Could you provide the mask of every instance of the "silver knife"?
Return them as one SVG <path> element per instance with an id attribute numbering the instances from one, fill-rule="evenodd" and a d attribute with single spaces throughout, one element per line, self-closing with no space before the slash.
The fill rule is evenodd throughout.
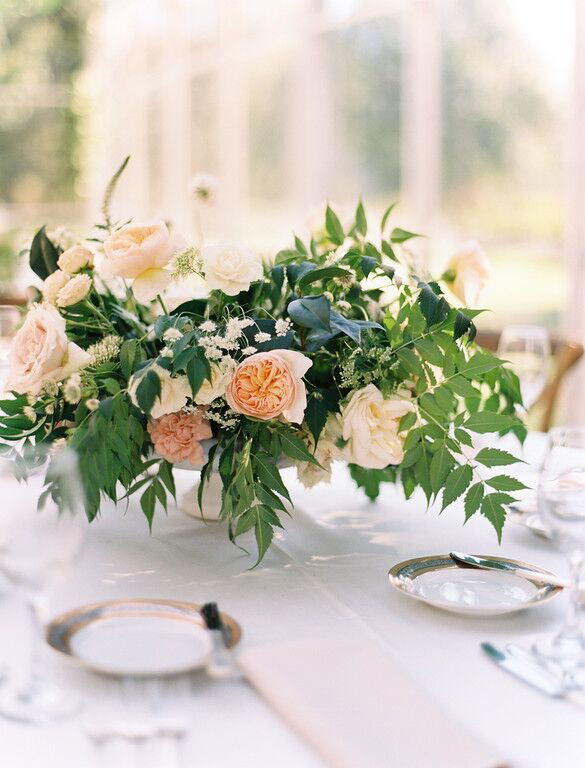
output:
<path id="1" fill-rule="evenodd" d="M 522 680 L 522 681 L 553 698 L 562 698 L 568 695 L 568 691 L 562 681 L 551 672 L 535 663 L 524 660 L 496 647 L 491 643 L 483 642 L 480 647 L 495 663 L 507 672 Z"/>
<path id="2" fill-rule="evenodd" d="M 547 585 L 562 587 L 568 587 L 568 582 L 565 578 L 555 575 L 517 566 L 493 559 L 490 559 L 455 551 L 450 553 L 450 557 L 458 566 L 472 568 L 504 572 L 523 577 L 532 581 Z"/>

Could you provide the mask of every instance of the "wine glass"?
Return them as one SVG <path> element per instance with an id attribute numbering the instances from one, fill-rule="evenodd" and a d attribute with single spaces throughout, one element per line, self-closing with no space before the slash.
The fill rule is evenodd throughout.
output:
<path id="1" fill-rule="evenodd" d="M 0 305 L 0 392 L 4 387 L 4 382 L 6 378 L 8 370 L 8 355 L 12 341 L 18 327 L 21 317 L 20 311 L 17 307 L 9 305 Z"/>
<path id="2" fill-rule="evenodd" d="M 550 430 L 547 449 L 541 470 L 538 491 L 538 508 L 543 521 L 550 531 L 554 541 L 567 558 L 570 570 L 569 603 L 563 627 L 554 637 L 539 640 L 535 645 L 536 652 L 547 661 L 557 662 L 565 672 L 573 673 L 581 666 L 585 672 L 585 639 L 580 584 L 585 562 L 585 428 L 558 427 Z"/>
<path id="3" fill-rule="evenodd" d="M 23 455 L 0 459 L 0 485 L 4 500 L 0 514 L 0 572 L 7 580 L 15 593 L 27 607 L 32 629 L 30 657 L 25 681 L 15 686 L 4 686 L 0 698 L 0 714 L 8 718 L 31 723 L 45 723 L 73 714 L 78 708 L 79 700 L 43 678 L 39 666 L 39 657 L 44 638 L 44 628 L 48 590 L 64 580 L 81 548 L 86 526 L 82 487 L 78 471 L 76 455 L 66 447 L 51 455 L 45 448 L 27 446 Z"/>
<path id="4" fill-rule="evenodd" d="M 523 402 L 527 410 L 535 404 L 544 390 L 548 379 L 551 352 L 549 335 L 545 327 L 534 325 L 509 325 L 503 329 L 498 346 L 498 356 L 508 361 L 519 379 Z"/>

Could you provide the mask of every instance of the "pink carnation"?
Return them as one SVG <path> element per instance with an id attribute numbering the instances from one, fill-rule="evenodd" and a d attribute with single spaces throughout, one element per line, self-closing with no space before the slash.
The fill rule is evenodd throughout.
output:
<path id="1" fill-rule="evenodd" d="M 187 460 L 194 466 L 201 465 L 204 461 L 204 455 L 200 440 L 211 438 L 212 432 L 209 423 L 205 418 L 202 410 L 187 411 L 183 410 L 164 415 L 157 419 L 150 420 L 147 426 L 155 451 L 166 460 L 172 463 L 177 463 Z"/>

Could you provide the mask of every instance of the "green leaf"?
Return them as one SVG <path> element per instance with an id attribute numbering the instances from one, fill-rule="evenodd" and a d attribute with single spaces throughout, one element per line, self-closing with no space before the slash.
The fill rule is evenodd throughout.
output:
<path id="1" fill-rule="evenodd" d="M 308 427 L 314 439 L 316 444 L 323 429 L 327 421 L 328 413 L 324 400 L 319 392 L 311 392 L 308 397 L 307 406 L 304 416 L 304 420 Z"/>
<path id="2" fill-rule="evenodd" d="M 403 416 L 400 420 L 398 430 L 400 432 L 405 431 L 409 429 L 416 423 L 417 417 L 415 411 L 410 411 Z"/>
<path id="3" fill-rule="evenodd" d="M 331 331 L 330 319 L 331 309 L 330 301 L 323 295 L 314 297 L 305 297 L 294 300 L 289 303 L 287 310 L 289 315 L 294 322 L 302 327 L 326 331 Z"/>
<path id="4" fill-rule="evenodd" d="M 379 264 L 377 259 L 371 256 L 366 255 L 361 257 L 361 261 L 360 261 L 362 272 L 366 278 Z"/>
<path id="5" fill-rule="evenodd" d="M 464 505 L 465 515 L 465 521 L 469 520 L 470 517 L 477 512 L 480 507 L 484 494 L 484 488 L 482 483 L 478 482 L 470 487 L 466 494 Z"/>
<path id="6" fill-rule="evenodd" d="M 399 261 L 392 247 L 388 241 L 382 239 L 381 247 L 384 254 L 393 261 Z"/>
<path id="7" fill-rule="evenodd" d="M 102 203 L 102 213 L 106 227 L 110 228 L 111 222 L 111 214 L 110 210 L 112 198 L 118 182 L 130 159 L 130 154 L 124 158 L 124 159 L 119 167 L 111 178 L 107 185 Z"/>
<path id="8" fill-rule="evenodd" d="M 430 465 L 430 481 L 432 490 L 436 495 L 442 487 L 453 464 L 453 459 L 444 442 L 433 455 Z"/>
<path id="9" fill-rule="evenodd" d="M 287 489 L 283 482 L 279 471 L 274 463 L 274 459 L 266 454 L 255 454 L 253 457 L 253 466 L 256 473 L 261 482 L 284 497 L 290 502 L 290 497 Z"/>
<path id="10" fill-rule="evenodd" d="M 434 287 L 439 290 L 437 285 L 422 282 L 419 283 L 420 291 L 418 298 L 418 303 L 428 326 L 444 321 L 449 313 L 449 306 L 443 296 L 435 292 Z"/>
<path id="11" fill-rule="evenodd" d="M 500 449 L 492 448 L 484 448 L 476 454 L 475 459 L 478 462 L 487 467 L 492 467 L 509 465 L 515 463 L 521 462 L 522 461 L 508 452 Z"/>
<path id="12" fill-rule="evenodd" d="M 35 235 L 32 242 L 30 252 L 29 263 L 32 270 L 43 280 L 58 269 L 57 261 L 59 256 L 59 251 L 53 244 L 46 234 L 46 228 L 44 225 Z"/>
<path id="13" fill-rule="evenodd" d="M 502 366 L 502 361 L 489 353 L 481 352 L 475 354 L 460 367 L 460 373 L 468 379 L 474 379 L 495 368 Z"/>
<path id="14" fill-rule="evenodd" d="M 413 238 L 421 237 L 421 235 L 399 228 L 394 228 L 390 235 L 390 239 L 392 243 L 400 244 L 405 242 Z"/>
<path id="15" fill-rule="evenodd" d="M 459 428 L 460 429 L 455 429 L 454 434 L 456 439 L 461 443 L 469 447 L 473 447 L 473 441 L 471 435 L 463 430 Z"/>
<path id="16" fill-rule="evenodd" d="M 140 379 L 136 392 L 136 396 L 139 406 L 145 414 L 149 415 L 156 398 L 160 396 L 161 388 L 160 379 L 154 370 L 148 370 Z"/>
<path id="17" fill-rule="evenodd" d="M 341 245 L 344 240 L 344 231 L 339 219 L 333 210 L 327 204 L 326 213 L 326 217 L 325 221 L 326 225 L 326 230 L 328 238 L 334 245 Z"/>
<path id="18" fill-rule="evenodd" d="M 514 426 L 517 424 L 517 419 L 511 415 L 497 413 L 489 411 L 479 411 L 470 415 L 468 419 L 461 425 L 467 430 L 481 434 L 493 432 L 499 432 Z"/>
<path id="19" fill-rule="evenodd" d="M 308 252 L 306 247 L 302 241 L 299 237 L 295 235 L 294 239 L 296 250 L 304 256 L 308 256 Z"/>
<path id="20" fill-rule="evenodd" d="M 415 346 L 421 355 L 424 361 L 436 366 L 442 367 L 444 363 L 444 356 L 440 348 L 432 340 L 428 338 L 421 338 L 415 342 Z"/>
<path id="21" fill-rule="evenodd" d="M 118 381 L 112 378 L 106 378 L 103 382 L 103 386 L 110 395 L 116 395 L 120 390 L 120 385 Z"/>
<path id="22" fill-rule="evenodd" d="M 392 482 L 396 480 L 396 467 L 390 467 L 383 469 L 369 469 L 361 467 L 355 464 L 349 464 L 350 473 L 352 478 L 358 486 L 362 488 L 370 500 L 373 501 L 378 497 L 380 491 L 380 487 L 383 482 Z"/>
<path id="23" fill-rule="evenodd" d="M 479 398 L 480 394 L 477 389 L 475 389 L 469 380 L 460 375 L 455 375 L 444 383 L 455 394 L 461 397 L 468 398 Z"/>
<path id="24" fill-rule="evenodd" d="M 458 310 L 455 318 L 454 327 L 454 331 L 453 338 L 456 340 L 472 330 L 470 329 L 474 328 L 473 321 L 459 310 Z"/>
<path id="25" fill-rule="evenodd" d="M 273 529 L 269 522 L 266 521 L 266 516 L 261 513 L 262 507 L 256 507 L 256 511 L 255 534 L 258 552 L 258 557 L 254 567 L 256 567 L 262 560 L 272 541 L 273 535 Z"/>
<path id="26" fill-rule="evenodd" d="M 195 397 L 199 390 L 205 379 L 210 379 L 211 375 L 211 370 L 208 361 L 203 359 L 199 356 L 196 356 L 189 360 L 186 367 L 186 374 L 191 388 L 192 396 Z"/>
<path id="27" fill-rule="evenodd" d="M 355 217 L 355 229 L 364 237 L 367 233 L 367 221 L 365 211 L 361 200 L 360 200 L 357 207 Z"/>
<path id="28" fill-rule="evenodd" d="M 514 498 L 504 493 L 491 493 L 486 495 L 481 503 L 481 513 L 492 523 L 497 533 L 498 539 L 498 543 L 501 543 L 501 536 L 506 516 L 506 512 L 505 505 L 514 501 Z"/>
<path id="29" fill-rule="evenodd" d="M 315 269 L 305 274 L 299 279 L 297 284 L 299 289 L 303 290 L 312 283 L 322 280 L 329 280 L 335 277 L 342 277 L 350 275 L 350 271 L 339 267 L 332 266 L 319 269 Z"/>
<path id="30" fill-rule="evenodd" d="M 141 496 L 140 502 L 142 510 L 148 522 L 150 531 L 152 528 L 152 524 L 156 499 L 155 491 L 152 482 Z"/>
<path id="31" fill-rule="evenodd" d="M 396 207 L 397 203 L 391 203 L 385 211 L 382 217 L 380 229 L 381 229 L 382 235 L 389 217 L 393 209 Z"/>
<path id="32" fill-rule="evenodd" d="M 466 464 L 458 467 L 449 473 L 443 490 L 442 503 L 442 511 L 463 494 L 471 482 L 473 474 L 471 467 Z"/>
<path id="33" fill-rule="evenodd" d="M 320 466 L 319 463 L 309 451 L 303 440 L 298 437 L 289 430 L 279 432 L 280 441 L 283 452 L 289 457 L 297 460 L 304 461 Z"/>
<path id="34" fill-rule="evenodd" d="M 513 477 L 506 475 L 497 475 L 486 480 L 486 484 L 499 491 L 518 491 L 528 488 L 525 484 Z"/>
<path id="35" fill-rule="evenodd" d="M 123 342 L 120 349 L 120 365 L 122 373 L 126 379 L 129 379 L 134 369 L 137 354 L 138 342 L 136 339 L 132 339 Z"/>
<path id="36" fill-rule="evenodd" d="M 171 495 L 176 499 L 176 489 L 173 475 L 172 466 L 168 461 L 163 461 L 159 466 L 159 476 Z"/>

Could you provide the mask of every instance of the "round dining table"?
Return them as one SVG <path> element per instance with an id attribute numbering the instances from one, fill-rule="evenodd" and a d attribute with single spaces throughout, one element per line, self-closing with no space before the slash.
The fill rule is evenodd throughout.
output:
<path id="1" fill-rule="evenodd" d="M 567 598 L 563 593 L 547 604 L 504 616 L 478 618 L 441 611 L 403 595 L 389 584 L 388 570 L 401 560 L 455 550 L 514 558 L 564 575 L 567 569 L 563 558 L 548 541 L 510 521 L 505 527 L 501 546 L 490 523 L 478 513 L 464 525 L 463 505 L 459 501 L 439 515 L 439 506 L 428 508 L 420 491 L 407 501 L 399 487 L 385 485 L 377 502 L 372 504 L 354 484 L 345 465 L 335 465 L 332 482 L 306 490 L 297 482 L 294 468 L 283 472 L 296 508 L 286 517 L 263 561 L 254 569 L 254 540 L 241 538 L 249 554 L 230 543 L 225 524 L 191 519 L 176 508 L 156 514 L 151 533 L 135 499 L 128 506 L 105 503 L 98 518 L 88 526 L 86 544 L 69 577 L 52 595 L 51 610 L 54 615 L 89 603 L 127 598 L 160 598 L 200 603 L 214 601 L 241 624 L 242 639 L 234 654 L 296 642 L 322 650 L 349 636 L 366 648 L 373 641 L 444 714 L 503 758 L 501 765 L 530 768 L 574 768 L 585 761 L 585 711 L 573 701 L 548 697 L 499 670 L 481 651 L 481 642 L 530 644 L 535 637 L 556 632 L 563 618 Z M 296 719 L 245 679 L 213 680 L 202 669 L 189 676 L 187 696 L 181 691 L 180 708 L 191 724 L 173 759 L 175 766 L 232 766 L 262 768 L 314 768 L 335 764 L 314 738 L 306 738 Z M 118 683 L 94 673 L 46 645 L 41 658 L 42 671 L 78 696 L 81 705 L 75 716 L 58 724 L 32 726 L 0 719 L 0 765 L 12 768 L 85 768 L 107 764 L 105 756 L 88 733 L 107 719 L 108 701 Z M 26 666 L 28 634 L 23 608 L 7 588 L 0 599 L 0 659 L 16 678 Z M 114 745 L 108 760 L 115 767 L 172 765 L 155 739 Z M 531 434 L 522 454 L 527 462 L 517 470 L 530 478 L 543 452 L 544 435 Z M 351 701 L 352 655 L 335 666 L 336 685 L 342 690 L 347 675 L 347 696 Z M 389 726 L 396 717 L 418 719 L 417 711 L 401 711 L 401 689 L 390 692 L 396 705 L 384 713 Z M 193 472 L 177 472 L 179 494 L 195 482 Z M 371 716 L 367 705 L 353 715 L 356 730 Z M 427 726 L 423 719 L 416 726 L 422 740 Z M 402 768 L 388 753 L 387 767 Z M 0 488 L 1 506 L 11 504 Z"/>

